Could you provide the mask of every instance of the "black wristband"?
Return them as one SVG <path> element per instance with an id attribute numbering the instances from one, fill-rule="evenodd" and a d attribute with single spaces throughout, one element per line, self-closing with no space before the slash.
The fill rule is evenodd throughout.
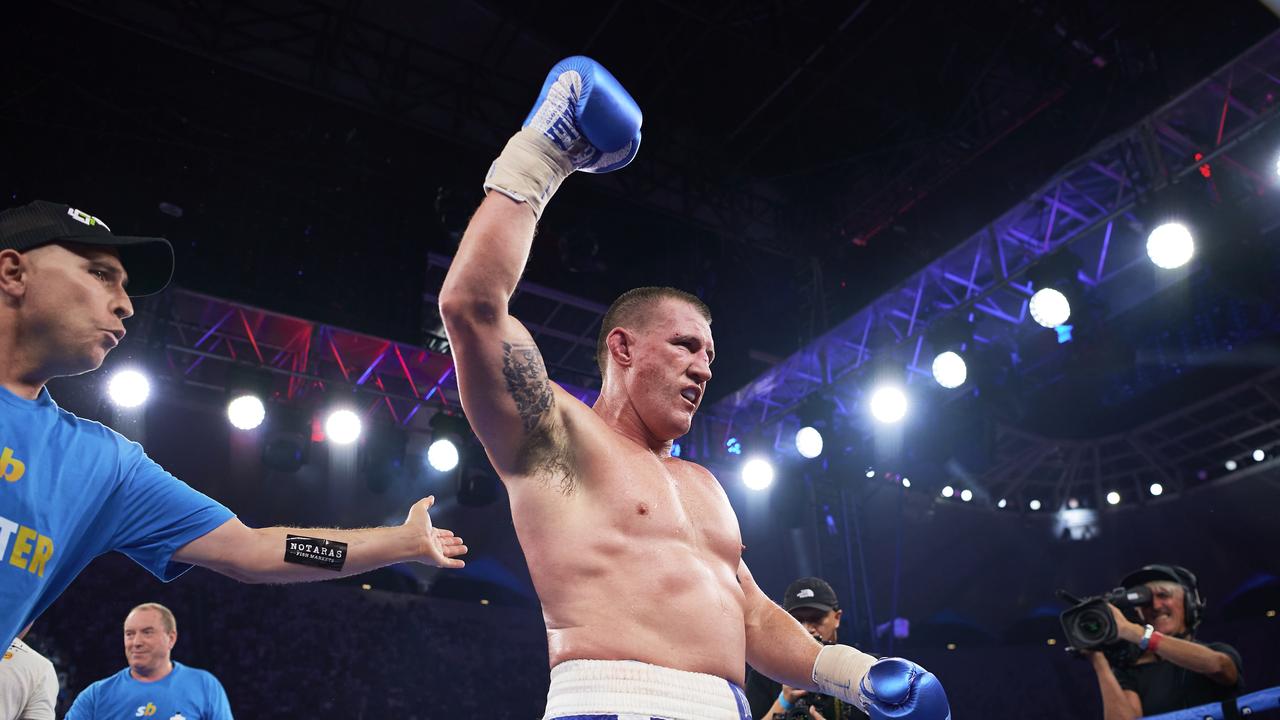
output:
<path id="1" fill-rule="evenodd" d="M 308 565 L 334 571 L 340 571 L 344 565 L 347 553 L 347 544 L 342 542 L 296 535 L 287 535 L 284 556 L 284 562 Z"/>

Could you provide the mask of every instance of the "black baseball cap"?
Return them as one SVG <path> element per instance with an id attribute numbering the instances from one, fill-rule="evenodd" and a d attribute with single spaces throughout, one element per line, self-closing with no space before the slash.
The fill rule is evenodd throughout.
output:
<path id="1" fill-rule="evenodd" d="M 137 297 L 153 294 L 163 290 L 171 279 L 174 267 L 174 255 L 169 241 L 163 238 L 115 236 L 102 220 L 70 206 L 41 200 L 0 212 L 0 250 L 9 249 L 24 251 L 55 243 L 73 243 L 117 248 L 129 280 L 127 291 L 130 296 Z"/>
<path id="2" fill-rule="evenodd" d="M 789 585 L 784 596 L 782 606 L 788 612 L 798 608 L 813 608 L 828 612 L 838 609 L 839 605 L 835 592 L 827 582 L 817 577 L 806 577 L 797 580 Z"/>
<path id="3" fill-rule="evenodd" d="M 1155 564 L 1146 566 L 1125 576 L 1121 582 L 1123 587 L 1130 588 L 1150 582 L 1163 580 L 1194 588 L 1196 584 L 1195 576 L 1185 569 L 1178 566 Z"/>

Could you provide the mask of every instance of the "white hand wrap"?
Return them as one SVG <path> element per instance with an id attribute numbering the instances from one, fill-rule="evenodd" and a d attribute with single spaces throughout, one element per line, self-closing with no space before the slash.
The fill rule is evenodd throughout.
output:
<path id="1" fill-rule="evenodd" d="M 833 696 L 866 710 L 867 702 L 861 695 L 859 687 L 862 679 L 870 667 L 876 662 L 876 658 L 861 652 L 852 647 L 843 645 L 828 645 L 821 649 L 815 662 L 811 678 L 822 694 Z"/>
<path id="2" fill-rule="evenodd" d="M 498 158 L 492 163 L 484 183 L 485 190 L 495 190 L 518 202 L 527 203 L 539 219 L 546 203 L 552 196 L 566 177 L 574 170 L 569 157 L 544 135 L 527 126 L 511 138 Z"/>

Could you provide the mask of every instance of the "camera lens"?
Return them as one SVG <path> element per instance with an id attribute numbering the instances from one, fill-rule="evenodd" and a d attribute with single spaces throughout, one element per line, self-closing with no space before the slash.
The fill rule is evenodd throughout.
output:
<path id="1" fill-rule="evenodd" d="M 1076 628 L 1081 639 L 1092 645 L 1105 641 L 1108 628 L 1107 618 L 1098 609 L 1090 608 L 1080 614 L 1076 621 Z"/>

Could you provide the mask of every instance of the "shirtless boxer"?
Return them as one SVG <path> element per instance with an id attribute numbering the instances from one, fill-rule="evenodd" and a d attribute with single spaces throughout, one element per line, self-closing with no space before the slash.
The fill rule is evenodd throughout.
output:
<path id="1" fill-rule="evenodd" d="M 833 695 L 866 708 L 872 717 L 950 718 L 946 697 L 936 678 L 912 662 L 894 658 L 879 661 L 848 646 L 819 646 L 797 621 L 765 596 L 740 558 L 743 547 L 734 511 L 718 481 L 703 467 L 671 457 L 672 440 L 687 433 L 711 375 L 714 350 L 709 311 L 698 298 L 670 288 L 644 288 L 624 293 L 605 316 L 597 352 L 604 380 L 598 401 L 589 408 L 548 380 L 542 358 L 528 331 L 507 310 L 527 260 L 538 218 L 560 182 L 572 171 L 606 172 L 625 167 L 639 149 L 641 113 L 631 97 L 605 69 L 587 58 L 573 57 L 553 68 L 529 117 L 492 166 L 484 186 L 488 193 L 467 229 L 440 296 L 440 308 L 453 349 L 464 410 L 509 492 L 514 521 L 544 613 L 552 672 L 545 718 L 624 717 L 737 720 L 750 717 L 741 687 L 746 664 L 790 686 Z"/>

